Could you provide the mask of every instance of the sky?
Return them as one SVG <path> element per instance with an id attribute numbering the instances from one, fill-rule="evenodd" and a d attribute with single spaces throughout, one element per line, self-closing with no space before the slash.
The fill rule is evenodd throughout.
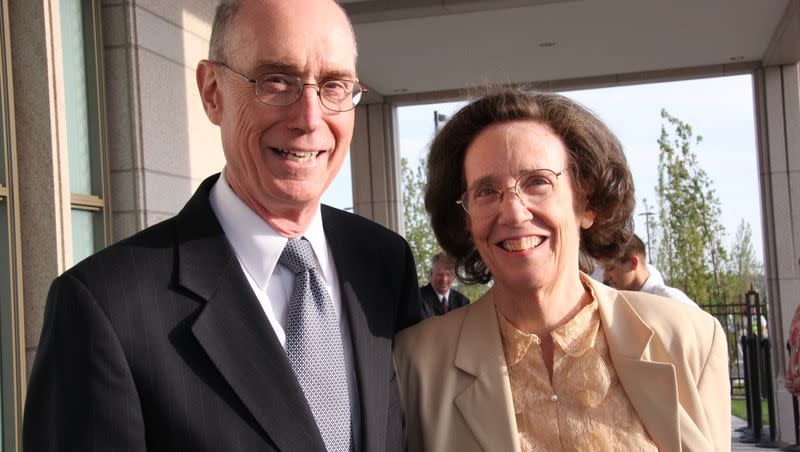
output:
<path id="1" fill-rule="evenodd" d="M 751 75 L 736 76 L 565 92 L 561 93 L 587 106 L 606 123 L 622 142 L 634 179 L 637 203 L 635 217 L 637 234 L 646 241 L 643 199 L 655 210 L 658 155 L 658 140 L 663 121 L 659 114 L 662 108 L 691 125 L 695 134 L 703 136 L 703 141 L 693 147 L 701 166 L 708 174 L 721 205 L 720 220 L 726 231 L 723 243 L 729 248 L 739 224 L 743 219 L 751 225 L 755 256 L 763 263 L 762 232 Z M 400 154 L 412 163 L 425 156 L 434 132 L 434 111 L 451 116 L 464 102 L 398 107 L 398 131 Z M 322 201 L 341 208 L 352 206 L 352 192 L 350 186 L 350 164 L 348 159 Z"/>

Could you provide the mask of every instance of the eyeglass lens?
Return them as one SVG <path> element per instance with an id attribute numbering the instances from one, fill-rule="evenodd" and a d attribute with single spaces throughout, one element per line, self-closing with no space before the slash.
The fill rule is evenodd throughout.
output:
<path id="1" fill-rule="evenodd" d="M 362 91 L 358 83 L 348 80 L 333 80 L 325 81 L 321 85 L 305 84 L 297 77 L 278 74 L 269 74 L 259 77 L 256 81 L 256 94 L 263 103 L 274 106 L 286 106 L 296 102 L 305 86 L 313 86 L 317 91 L 323 105 L 327 108 L 334 111 L 348 111 L 355 107 L 361 97 Z"/>
<path id="2" fill-rule="evenodd" d="M 524 173 L 517 180 L 514 186 L 501 189 L 488 185 L 478 186 L 466 191 L 461 200 L 464 207 L 470 214 L 478 216 L 492 215 L 498 211 L 504 196 L 508 193 L 512 195 L 518 195 L 523 204 L 530 207 L 538 200 L 548 196 L 552 193 L 559 173 L 558 174 L 548 169 L 539 169 Z"/>

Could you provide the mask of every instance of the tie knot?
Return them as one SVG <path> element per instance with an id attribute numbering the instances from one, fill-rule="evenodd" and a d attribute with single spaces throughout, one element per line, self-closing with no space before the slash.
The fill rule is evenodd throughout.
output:
<path id="1" fill-rule="evenodd" d="M 310 244 L 304 237 L 299 239 L 290 239 L 286 245 L 280 257 L 279 262 L 291 270 L 295 274 L 307 271 L 311 268 L 315 268 L 313 249 Z"/>

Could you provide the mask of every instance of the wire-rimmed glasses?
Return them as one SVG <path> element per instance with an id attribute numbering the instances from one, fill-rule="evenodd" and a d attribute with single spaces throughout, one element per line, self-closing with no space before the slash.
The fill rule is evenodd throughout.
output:
<path id="1" fill-rule="evenodd" d="M 486 184 L 479 185 L 465 191 L 457 202 L 462 206 L 467 213 L 475 217 L 487 217 L 498 213 L 506 190 L 510 191 L 517 196 L 526 207 L 531 207 L 539 200 L 546 198 L 553 193 L 559 176 L 568 170 L 566 169 L 556 172 L 549 169 L 536 169 L 522 173 L 513 185 L 502 189 Z"/>
<path id="2" fill-rule="evenodd" d="M 306 86 L 314 87 L 323 106 L 333 112 L 345 112 L 353 109 L 361 99 L 362 95 L 368 91 L 356 81 L 332 79 L 326 80 L 319 84 L 309 83 L 304 83 L 300 77 L 276 73 L 263 74 L 253 80 L 244 74 L 233 69 L 225 63 L 218 61 L 213 61 L 249 82 L 253 85 L 256 97 L 264 104 L 277 107 L 289 106 L 298 100 Z"/>

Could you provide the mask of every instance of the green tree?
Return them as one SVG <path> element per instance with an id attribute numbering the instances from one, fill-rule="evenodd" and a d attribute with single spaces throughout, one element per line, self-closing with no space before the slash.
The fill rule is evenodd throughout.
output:
<path id="1" fill-rule="evenodd" d="M 433 256 L 441 250 L 430 225 L 430 219 L 424 207 L 424 196 L 426 181 L 424 170 L 425 166 L 425 161 L 421 159 L 416 168 L 412 168 L 406 158 L 401 158 L 401 172 L 403 183 L 403 204 L 405 237 L 411 247 L 416 263 L 416 269 L 420 284 L 428 283 L 430 262 Z M 472 301 L 476 300 L 487 290 L 489 286 L 479 285 L 467 285 L 456 283 L 455 287 Z"/>
<path id="2" fill-rule="evenodd" d="M 411 168 L 406 158 L 401 158 L 401 168 L 403 184 L 403 204 L 405 237 L 411 247 L 416 263 L 416 268 L 420 284 L 428 280 L 428 273 L 431 257 L 441 250 L 431 229 L 429 217 L 424 208 L 425 177 L 424 170 L 425 164 L 424 160 L 420 160 L 416 168 Z"/>
<path id="3" fill-rule="evenodd" d="M 727 287 L 729 295 L 729 299 L 740 299 L 751 287 L 755 287 L 757 282 L 763 278 L 763 268 L 755 254 L 752 241 L 752 231 L 749 224 L 743 218 L 739 224 L 729 253 L 728 272 L 728 282 Z"/>
<path id="4" fill-rule="evenodd" d="M 691 125 L 669 114 L 665 108 L 660 113 L 666 124 L 662 124 L 661 133 L 658 143 L 660 149 L 658 169 L 659 176 L 656 188 L 658 209 L 655 261 L 668 283 L 681 289 L 698 302 L 722 302 L 725 295 L 724 284 L 726 252 L 721 240 L 726 232 L 719 220 L 721 208 L 713 188 L 711 179 L 701 167 L 692 147 L 702 143 L 702 137 L 694 134 Z"/>

